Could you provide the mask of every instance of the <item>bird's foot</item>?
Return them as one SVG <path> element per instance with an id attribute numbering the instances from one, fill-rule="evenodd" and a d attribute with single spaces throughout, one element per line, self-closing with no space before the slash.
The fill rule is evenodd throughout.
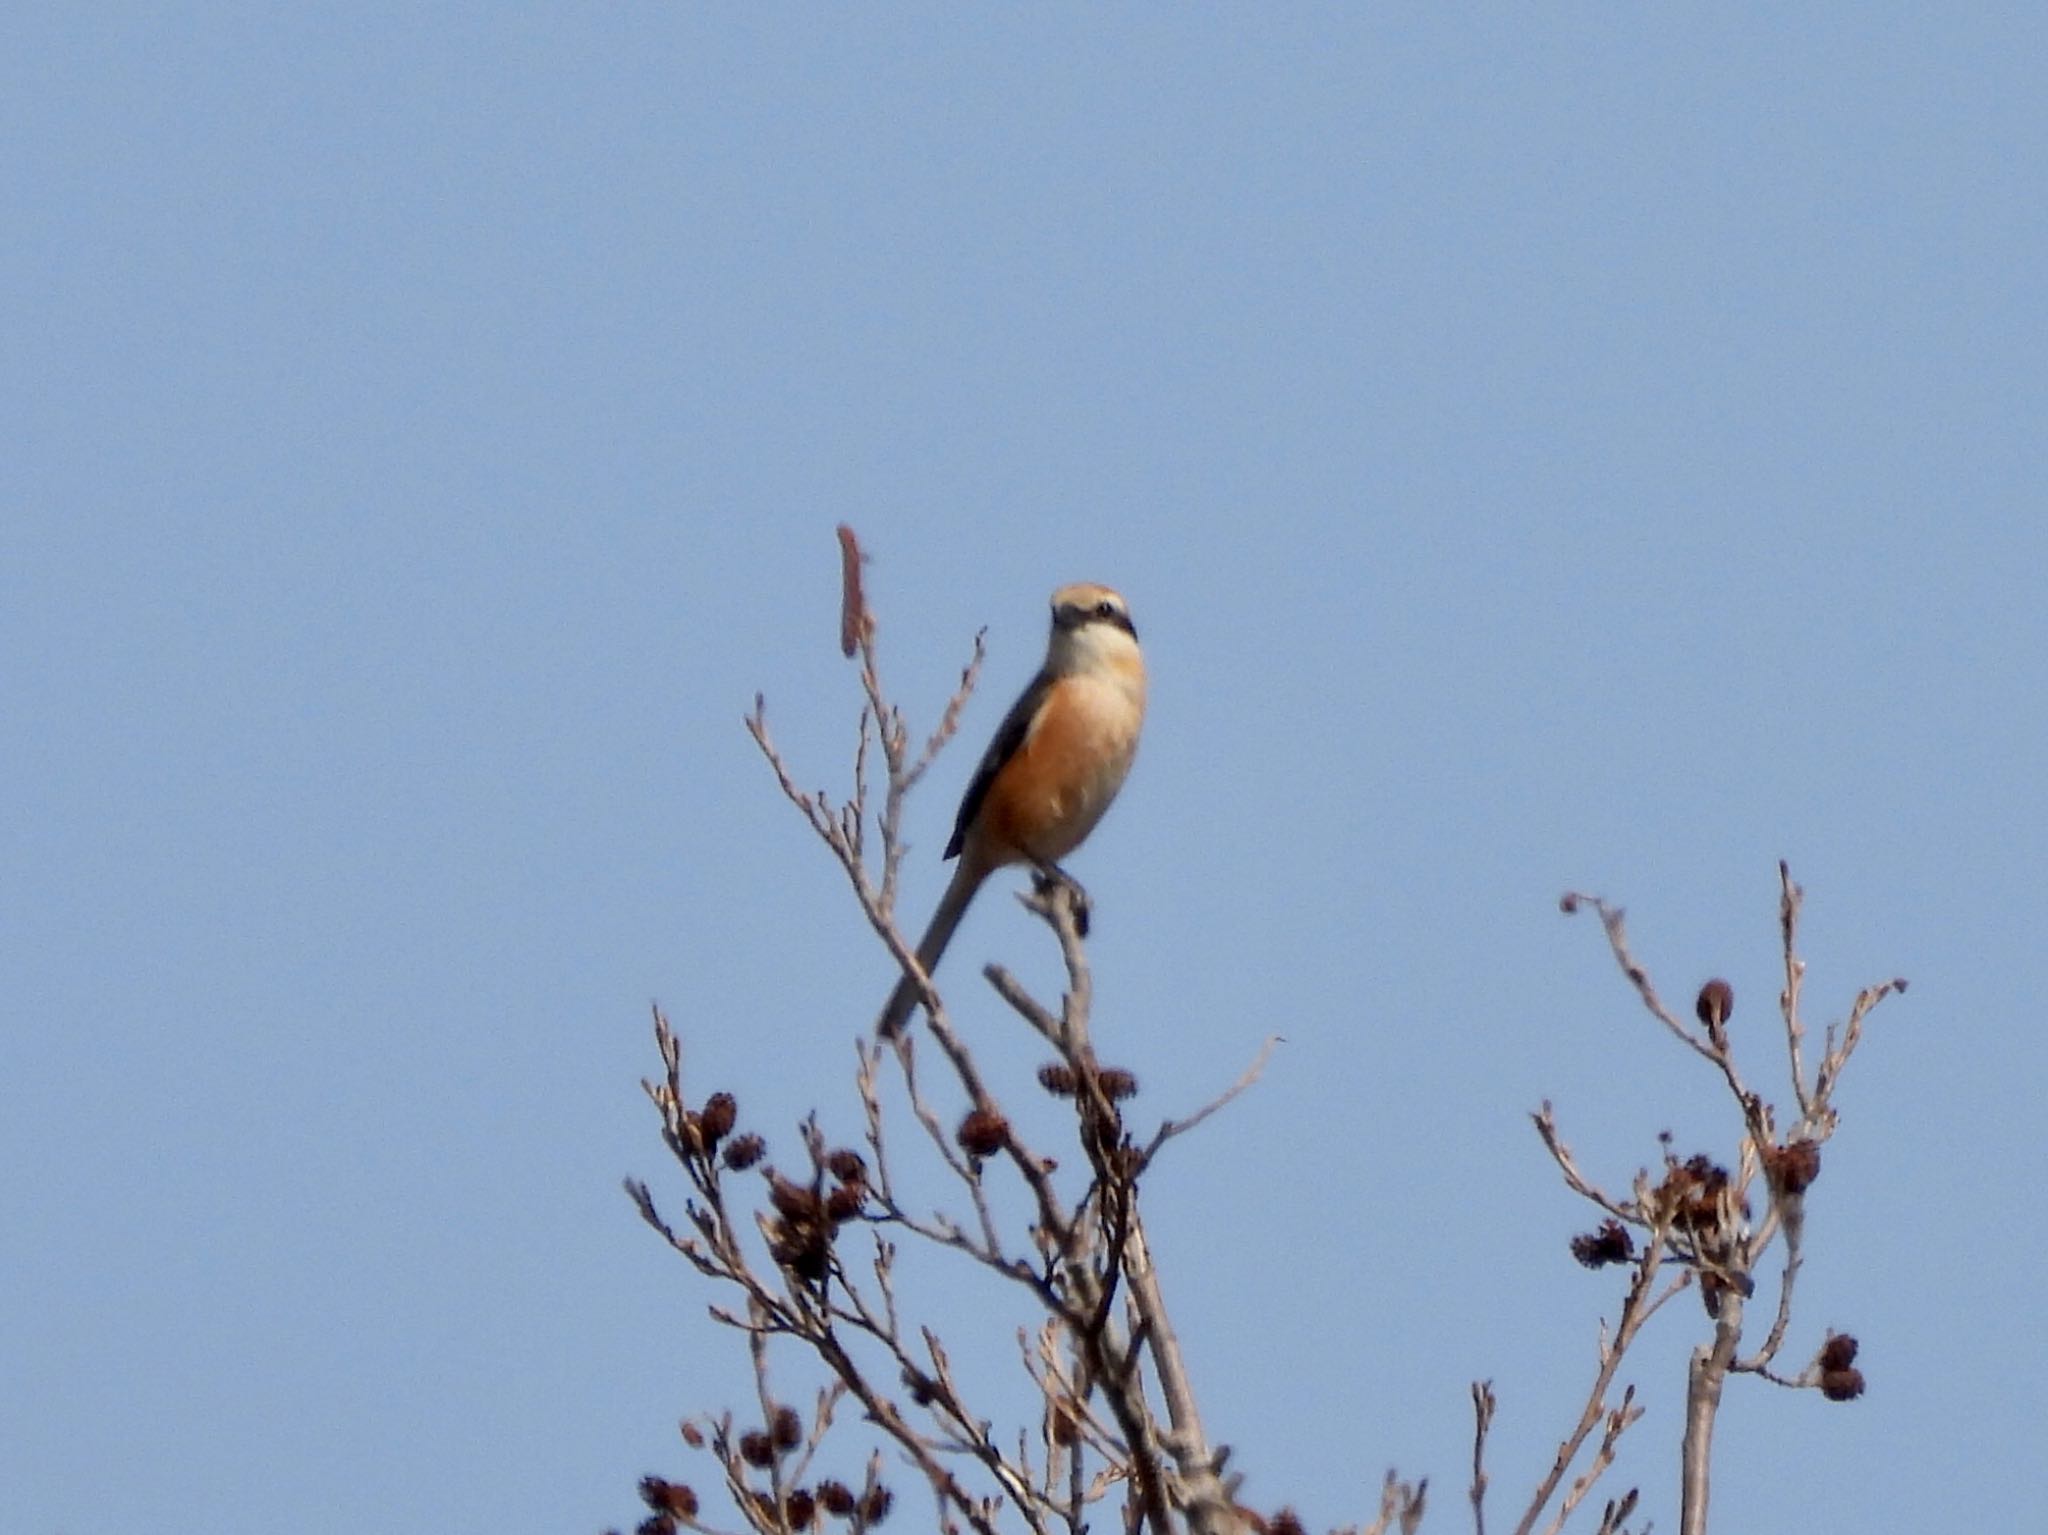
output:
<path id="1" fill-rule="evenodd" d="M 1092 901 L 1084 887 L 1055 863 L 1038 866 L 1035 888 L 1040 897 L 1048 896 L 1054 889 L 1064 889 L 1069 898 L 1077 935 L 1085 939 L 1089 935 L 1091 924 Z"/>

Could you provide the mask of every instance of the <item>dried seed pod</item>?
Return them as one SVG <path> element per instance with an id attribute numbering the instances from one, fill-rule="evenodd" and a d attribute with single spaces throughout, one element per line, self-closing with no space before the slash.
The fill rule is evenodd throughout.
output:
<path id="1" fill-rule="evenodd" d="M 641 1479 L 638 1489 L 643 1500 L 654 1513 L 672 1515 L 687 1518 L 695 1516 L 698 1511 L 698 1500 L 693 1490 L 685 1484 L 670 1482 L 662 1478 L 650 1475 Z"/>
<path id="2" fill-rule="evenodd" d="M 1696 999 L 1696 1017 L 1711 1029 L 1724 1025 L 1732 1016 L 1733 994 L 1731 985 L 1724 979 L 1714 978 L 1703 984 Z"/>
<path id="3" fill-rule="evenodd" d="M 864 1206 L 866 1195 L 865 1185 L 857 1184 L 842 1184 L 831 1192 L 826 1201 L 826 1216 L 832 1223 L 839 1224 L 860 1214 Z"/>
<path id="4" fill-rule="evenodd" d="M 976 1157 L 991 1156 L 1002 1149 L 1006 1141 L 1009 1127 L 1004 1117 L 994 1110 L 976 1109 L 964 1117 L 956 1133 L 956 1140 L 963 1150 Z"/>
<path id="5" fill-rule="evenodd" d="M 776 1262 L 801 1278 L 811 1282 L 823 1281 L 829 1270 L 830 1248 L 829 1229 L 824 1222 L 780 1222 L 770 1245 L 770 1255 Z"/>
<path id="6" fill-rule="evenodd" d="M 823 1216 L 823 1200 L 814 1190 L 792 1182 L 776 1174 L 771 1180 L 769 1196 L 770 1202 L 779 1213 L 791 1221 L 815 1221 Z"/>
<path id="7" fill-rule="evenodd" d="M 1820 1388 L 1824 1396 L 1831 1401 L 1842 1402 L 1854 1400 L 1863 1394 L 1866 1386 L 1865 1376 L 1858 1368 L 1851 1367 L 1838 1370 L 1822 1372 L 1820 1383 Z"/>
<path id="8" fill-rule="evenodd" d="M 1041 1085 L 1050 1094 L 1057 1097 L 1072 1097 L 1075 1091 L 1076 1081 L 1074 1071 L 1065 1062 L 1053 1061 L 1040 1067 L 1037 1076 Z"/>
<path id="9" fill-rule="evenodd" d="M 1135 1096 L 1138 1090 L 1138 1083 L 1134 1074 L 1123 1068 L 1110 1067 L 1102 1069 L 1099 1074 L 1099 1079 L 1104 1095 L 1113 1102 L 1125 1100 Z"/>
<path id="10" fill-rule="evenodd" d="M 1051 1407 L 1049 1415 L 1049 1435 L 1052 1443 L 1069 1448 L 1080 1441 L 1080 1427 L 1070 1407 L 1064 1403 L 1056 1403 Z"/>
<path id="11" fill-rule="evenodd" d="M 804 1432 L 801 1416 L 794 1408 L 784 1405 L 776 1409 L 771 1427 L 771 1437 L 778 1450 L 787 1451 L 795 1448 L 802 1443 Z"/>
<path id="12" fill-rule="evenodd" d="M 1573 1236 L 1571 1250 L 1576 1260 L 1589 1269 L 1595 1269 L 1609 1265 L 1630 1262 L 1634 1256 L 1632 1236 L 1618 1220 L 1609 1219 L 1596 1231 Z"/>
<path id="13" fill-rule="evenodd" d="M 699 1125 L 708 1150 L 731 1133 L 736 1122 L 737 1110 L 736 1099 L 728 1091 L 711 1094 L 699 1116 Z"/>
<path id="14" fill-rule="evenodd" d="M 1818 1142 L 1802 1139 L 1787 1143 L 1783 1146 L 1766 1148 L 1764 1155 L 1765 1173 L 1773 1187 L 1783 1195 L 1796 1196 L 1804 1193 L 1818 1177 L 1821 1161 L 1821 1150 Z"/>

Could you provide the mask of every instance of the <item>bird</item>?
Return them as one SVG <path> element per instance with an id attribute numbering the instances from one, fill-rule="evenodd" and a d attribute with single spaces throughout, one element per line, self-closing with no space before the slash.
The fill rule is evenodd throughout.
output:
<path id="1" fill-rule="evenodd" d="M 1023 863 L 1079 889 L 1058 865 L 1088 837 L 1119 792 L 1133 762 L 1145 713 L 1147 673 L 1126 600 L 1111 587 L 1087 582 L 1064 585 L 1052 593 L 1050 634 L 1043 666 L 1003 719 L 965 791 L 944 856 L 959 862 L 916 950 L 917 963 L 928 979 L 980 887 L 1000 867 Z M 886 1039 L 900 1032 L 923 997 L 921 981 L 906 970 L 881 1012 L 877 1032 Z"/>

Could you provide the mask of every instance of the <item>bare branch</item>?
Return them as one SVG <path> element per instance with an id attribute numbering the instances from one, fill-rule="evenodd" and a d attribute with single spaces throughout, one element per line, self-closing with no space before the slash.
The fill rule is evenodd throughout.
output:
<path id="1" fill-rule="evenodd" d="M 1497 1405 L 1491 1381 L 1472 1382 L 1475 1423 L 1472 1462 L 1473 1469 L 1469 1497 L 1473 1512 L 1475 1535 L 1485 1535 L 1484 1501 L 1489 1481 L 1484 1468 L 1485 1448 Z"/>
<path id="2" fill-rule="evenodd" d="M 1689 1364 L 1685 1427 L 1682 1443 L 1680 1535 L 1705 1535 L 1710 1488 L 1710 1460 L 1713 1431 L 1728 1368 L 1740 1337 L 1744 1305 L 1740 1290 L 1723 1292 L 1711 1342 L 1696 1346 Z"/>

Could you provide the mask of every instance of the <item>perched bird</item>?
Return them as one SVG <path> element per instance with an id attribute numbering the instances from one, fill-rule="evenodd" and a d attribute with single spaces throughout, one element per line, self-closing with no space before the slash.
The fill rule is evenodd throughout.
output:
<path id="1" fill-rule="evenodd" d="M 966 790 L 945 855 L 960 861 L 915 952 L 926 977 L 931 975 L 978 889 L 993 872 L 1007 864 L 1028 863 L 1044 873 L 1066 879 L 1058 864 L 1089 835 L 1119 791 L 1132 764 L 1145 711 L 1146 681 L 1142 656 L 1124 598 L 1106 586 L 1078 582 L 1053 592 L 1050 638 L 1043 667 L 1001 723 Z M 922 997 L 919 982 L 906 972 L 881 1013 L 878 1029 L 884 1037 L 900 1032 Z"/>

